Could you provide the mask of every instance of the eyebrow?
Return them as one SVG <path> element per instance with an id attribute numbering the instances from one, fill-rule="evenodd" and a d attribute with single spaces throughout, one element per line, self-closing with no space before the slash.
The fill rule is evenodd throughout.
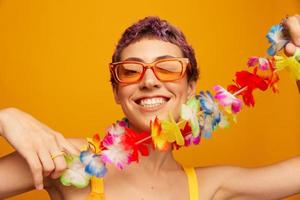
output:
<path id="1" fill-rule="evenodd" d="M 124 61 L 135 61 L 144 62 L 144 60 L 140 58 L 136 57 L 130 57 L 123 60 Z M 157 57 L 153 60 L 156 61 L 161 59 L 170 58 L 174 58 L 174 56 L 168 55 L 164 55 L 162 56 Z"/>

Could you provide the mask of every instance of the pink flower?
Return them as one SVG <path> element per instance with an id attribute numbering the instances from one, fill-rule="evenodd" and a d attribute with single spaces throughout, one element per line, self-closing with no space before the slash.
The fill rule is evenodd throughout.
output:
<path id="1" fill-rule="evenodd" d="M 215 94 L 214 98 L 217 99 L 221 106 L 225 107 L 226 108 L 230 108 L 232 113 L 236 114 L 237 113 L 241 110 L 242 102 L 241 100 L 237 98 L 225 89 L 222 87 L 218 85 L 214 86 L 214 88 L 216 92 L 216 96 Z M 228 112 L 228 109 L 227 110 Z"/>
<path id="2" fill-rule="evenodd" d="M 270 69 L 270 65 L 267 59 L 262 57 L 253 56 L 249 58 L 247 64 L 250 68 L 251 67 L 258 65 L 259 69 L 263 70 L 267 70 Z"/>

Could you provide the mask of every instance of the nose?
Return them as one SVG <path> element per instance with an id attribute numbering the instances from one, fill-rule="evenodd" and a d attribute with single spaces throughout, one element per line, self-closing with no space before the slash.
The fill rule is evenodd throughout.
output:
<path id="1" fill-rule="evenodd" d="M 162 83 L 157 79 L 152 69 L 148 68 L 149 69 L 146 69 L 144 76 L 140 82 L 140 89 L 145 90 L 151 90 L 156 88 L 160 88 Z"/>

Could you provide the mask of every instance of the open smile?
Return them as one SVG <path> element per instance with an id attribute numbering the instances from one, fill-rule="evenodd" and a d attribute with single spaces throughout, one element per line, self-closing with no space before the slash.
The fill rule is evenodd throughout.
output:
<path id="1" fill-rule="evenodd" d="M 153 111 L 161 109 L 170 99 L 170 98 L 162 96 L 155 96 L 153 97 L 143 97 L 138 99 L 134 101 L 142 110 L 149 111 Z"/>

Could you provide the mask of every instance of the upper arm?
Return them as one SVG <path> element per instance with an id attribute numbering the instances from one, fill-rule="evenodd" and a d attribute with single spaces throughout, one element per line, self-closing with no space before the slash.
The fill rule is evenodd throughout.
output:
<path id="1" fill-rule="evenodd" d="M 228 199 L 232 197 L 231 194 L 235 193 L 234 192 L 233 190 L 227 190 L 225 186 L 227 181 L 242 171 L 246 170 L 247 169 L 231 166 L 210 166 L 206 167 L 196 168 L 196 172 L 198 180 L 199 194 L 200 199 Z"/>
<path id="2" fill-rule="evenodd" d="M 223 171 L 223 173 L 219 187 L 217 190 L 215 195 L 216 199 L 281 199 L 285 197 L 293 195 L 300 192 L 300 157 L 295 158 L 291 159 L 271 165 L 262 167 L 254 168 L 226 167 L 220 168 L 220 172 Z"/>
<path id="3" fill-rule="evenodd" d="M 5 156 L 0 159 L 0 175 L 1 179 L 0 184 L 0 199 L 26 192 L 31 190 L 35 188 L 33 180 L 30 169 L 25 160 L 19 153 L 15 152 L 12 153 Z"/>

